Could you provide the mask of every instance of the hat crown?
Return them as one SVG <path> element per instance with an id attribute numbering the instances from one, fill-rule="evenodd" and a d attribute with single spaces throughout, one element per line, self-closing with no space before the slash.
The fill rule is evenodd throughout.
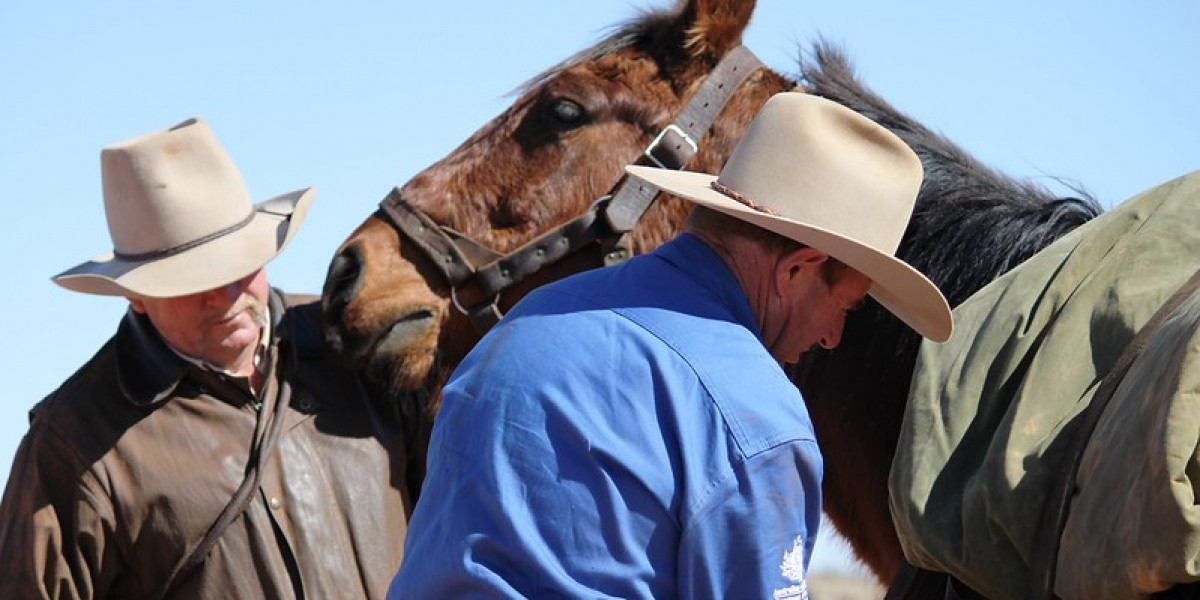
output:
<path id="1" fill-rule="evenodd" d="M 718 177 L 718 182 L 758 206 L 781 217 L 833 232 L 894 256 L 909 221 L 924 173 L 919 159 L 911 149 L 895 135 L 861 115 L 832 102 L 801 93 L 782 93 L 772 97 L 762 108 Z"/>
<path id="2" fill-rule="evenodd" d="M 219 144 L 207 124 L 200 119 L 190 119 L 171 128 L 117 143 L 101 151 L 101 170 L 105 212 L 114 250 L 118 255 L 137 256 L 168 252 L 199 241 L 234 227 L 250 218 L 254 210 L 248 190 L 235 164 Z"/>
<path id="3" fill-rule="evenodd" d="M 224 151 L 205 122 L 191 118 L 171 128 L 117 143 L 101 150 L 102 194 L 113 249 L 52 277 L 53 282 L 73 291 L 104 295 L 159 298 L 180 297 L 224 286 L 260 269 L 284 249 L 304 219 L 315 192 L 309 187 L 254 204 L 233 160 Z"/>
<path id="4" fill-rule="evenodd" d="M 869 294 L 889 311 L 929 339 L 945 341 L 954 328 L 948 303 L 932 281 L 894 255 L 910 221 L 924 174 L 920 159 L 899 137 L 865 117 L 830 100 L 798 92 L 783 92 L 767 100 L 718 176 L 638 166 L 625 167 L 628 172 L 674 194 L 824 252 L 868 277 L 873 282 Z"/>

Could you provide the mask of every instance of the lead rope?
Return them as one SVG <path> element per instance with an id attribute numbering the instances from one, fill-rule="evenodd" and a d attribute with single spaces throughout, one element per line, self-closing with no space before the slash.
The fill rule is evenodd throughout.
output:
<path id="1" fill-rule="evenodd" d="M 197 567 L 202 564 L 213 547 L 230 524 L 244 513 L 254 492 L 258 489 L 262 473 L 278 439 L 285 410 L 291 403 L 291 386 L 281 372 L 277 376 L 280 388 L 264 434 L 252 441 L 248 462 L 251 466 L 234 494 L 200 541 L 168 577 L 157 593 L 150 598 L 162 600 L 194 574 Z M 269 373 L 275 373 L 275 364 L 282 349 L 277 346 Z"/>

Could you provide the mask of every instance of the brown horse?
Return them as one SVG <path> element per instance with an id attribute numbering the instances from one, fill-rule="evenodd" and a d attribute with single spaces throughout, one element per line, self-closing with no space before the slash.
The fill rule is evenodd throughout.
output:
<path id="1" fill-rule="evenodd" d="M 436 407 L 440 384 L 482 334 L 455 306 L 463 297 L 462 288 L 449 284 L 442 262 L 485 262 L 495 256 L 489 251 L 442 252 L 440 240 L 468 239 L 502 254 L 515 250 L 547 231 L 584 213 L 622 179 L 623 166 L 643 159 L 643 153 L 678 116 L 721 59 L 738 47 L 755 5 L 748 0 L 684 0 L 672 9 L 646 13 L 615 29 L 606 39 L 557 65 L 527 84 L 515 102 L 448 156 L 399 187 L 344 243 L 331 264 L 324 293 L 327 338 L 335 349 L 361 367 L 371 380 L 400 396 L 429 398 L 427 417 Z M 1031 184 L 1014 181 L 984 167 L 949 142 L 899 112 L 858 83 L 841 53 L 820 43 L 800 68 L 800 88 L 845 104 L 895 131 L 917 151 L 926 166 L 926 180 L 899 255 L 932 278 L 953 305 L 1059 236 L 1100 213 L 1093 200 L 1058 199 Z M 884 310 L 871 306 L 850 318 L 838 350 L 811 353 L 791 374 L 806 398 L 826 459 L 826 511 L 863 561 L 885 582 L 893 579 L 903 558 L 887 507 L 887 478 L 905 402 L 918 339 Z M 498 294 L 498 310 L 509 307 L 535 286 L 600 264 L 616 247 L 644 253 L 675 235 L 688 209 L 680 200 L 662 195 L 650 205 L 627 237 L 599 235 L 606 244 L 585 244 Z M 687 169 L 716 173 L 759 107 L 774 93 L 795 87 L 798 81 L 761 67 L 737 85 L 713 124 L 694 138 L 698 148 Z M 440 231 L 431 242 L 422 232 Z M 525 248 L 543 257 L 544 247 Z"/>

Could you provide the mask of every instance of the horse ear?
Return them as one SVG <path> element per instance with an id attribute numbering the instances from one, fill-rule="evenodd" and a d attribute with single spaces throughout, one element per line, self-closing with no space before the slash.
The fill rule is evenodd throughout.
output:
<path id="1" fill-rule="evenodd" d="M 748 25 L 755 7 L 755 0 L 685 0 L 680 15 L 685 33 L 684 48 L 693 58 L 709 58 L 715 61 L 722 57 L 733 48 L 741 44 L 742 34 Z"/>

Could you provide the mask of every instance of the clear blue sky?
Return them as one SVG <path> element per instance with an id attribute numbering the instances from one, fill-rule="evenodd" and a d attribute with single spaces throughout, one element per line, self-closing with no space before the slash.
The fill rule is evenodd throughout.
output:
<path id="1" fill-rule="evenodd" d="M 667 0 L 368 2 L 277 1 L 73 2 L 50 1 L 0 3 L 0 248 L 9 266 L 2 303 L 8 333 L 0 353 L 5 392 L 0 397 L 0 475 L 4 475 L 24 431 L 27 409 L 57 386 L 110 336 L 124 308 L 123 300 L 72 294 L 50 283 L 49 276 L 109 249 L 100 194 L 99 151 L 104 145 L 200 116 L 208 120 L 259 199 L 313 184 L 319 189 L 314 206 L 293 245 L 268 269 L 274 283 L 291 291 L 318 291 L 332 251 L 389 190 L 444 155 L 511 101 L 507 94 L 528 78 L 596 40 L 606 27 Z M 794 74 L 798 50 L 821 35 L 846 47 L 864 79 L 892 103 L 953 139 L 987 163 L 1015 176 L 1035 178 L 1060 191 L 1055 178 L 1078 182 L 1109 206 L 1168 179 L 1200 168 L 1200 4 L 1187 0 L 1155 2 L 866 2 L 763 0 L 745 41 L 769 66 Z M 837 550 L 821 546 L 814 565 L 841 564 Z"/>

